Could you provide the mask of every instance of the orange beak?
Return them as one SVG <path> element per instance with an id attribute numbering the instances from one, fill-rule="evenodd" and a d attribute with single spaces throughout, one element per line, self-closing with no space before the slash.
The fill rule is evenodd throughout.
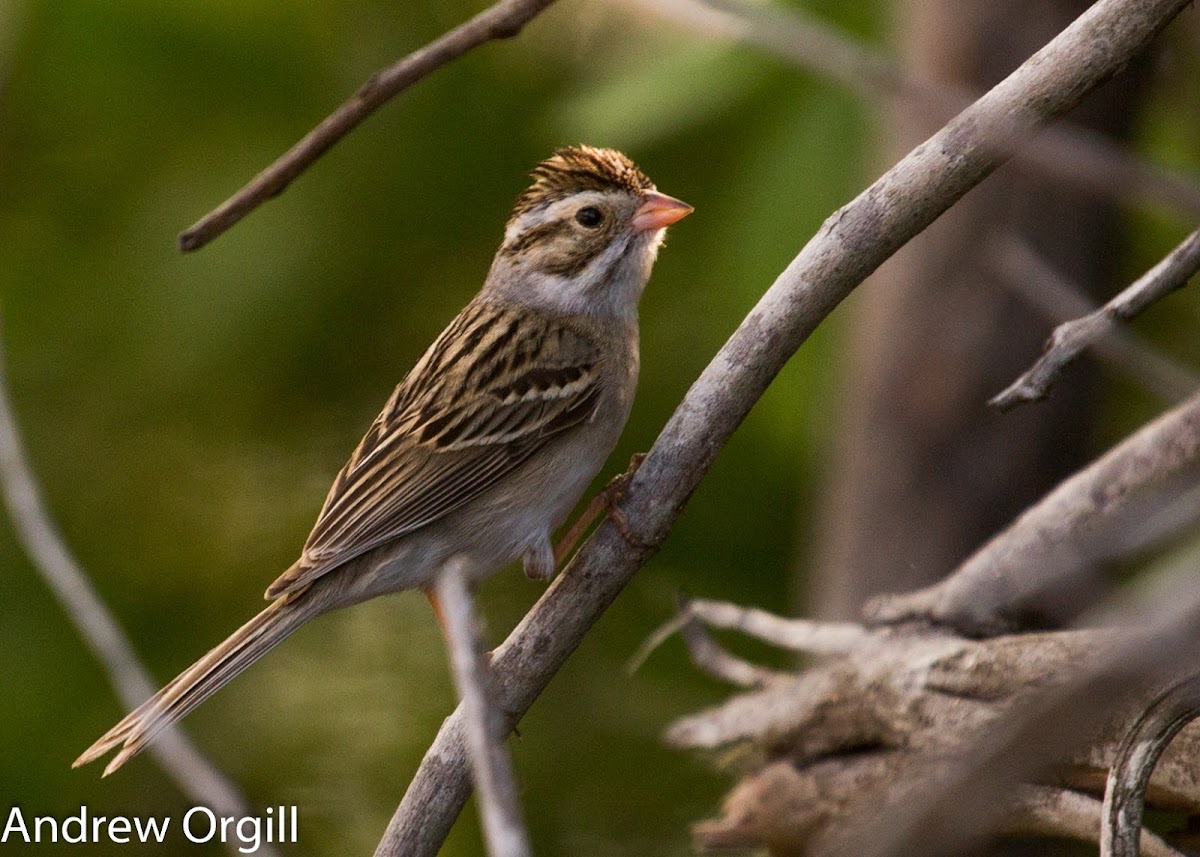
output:
<path id="1" fill-rule="evenodd" d="M 630 227 L 635 231 L 648 231 L 661 229 L 675 223 L 692 212 L 693 207 L 673 197 L 654 191 L 644 193 L 644 201 L 634 214 Z"/>

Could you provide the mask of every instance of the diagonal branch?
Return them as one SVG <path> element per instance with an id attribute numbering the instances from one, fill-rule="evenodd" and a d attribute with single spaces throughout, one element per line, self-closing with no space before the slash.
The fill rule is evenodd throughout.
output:
<path id="1" fill-rule="evenodd" d="M 1034 365 L 987 404 L 1001 411 L 1008 411 L 1017 406 L 1044 398 L 1061 373 L 1086 349 L 1097 344 L 1141 313 L 1152 304 L 1187 284 L 1188 280 L 1200 270 L 1200 230 L 1195 230 L 1155 266 L 1102 307 L 1087 315 L 1064 323 L 1055 328 L 1047 344 L 1045 352 Z"/>
<path id="2" fill-rule="evenodd" d="M 623 2 L 711 37 L 740 41 L 762 52 L 809 70 L 865 98 L 899 98 L 944 120 L 965 108 L 983 93 L 970 88 L 915 75 L 842 32 L 797 9 L 740 0 L 623 0 Z M 1073 125 L 1065 124 L 1052 128 L 1012 158 L 1015 164 L 1028 172 L 1070 184 L 1100 196 L 1141 198 L 1168 205 L 1191 216 L 1200 216 L 1200 188 L 1191 176 L 1140 158 L 1101 134 Z"/>
<path id="3" fill-rule="evenodd" d="M 1044 124 L 1075 106 L 1090 90 L 1121 70 L 1190 0 L 1102 0 L 1012 74 L 831 217 L 786 268 L 687 393 L 628 486 L 622 505 L 633 540 L 627 543 L 610 521 L 603 523 L 493 656 L 500 706 L 516 719 L 527 711 L 593 625 L 666 538 L 674 521 L 726 442 L 779 371 L 822 320 L 876 268 L 1006 160 L 1005 150 L 1035 133 Z M 376 850 L 377 857 L 433 857 L 471 792 L 462 707 L 444 722 Z"/>
<path id="4" fill-rule="evenodd" d="M 1029 242 L 1009 233 L 989 242 L 984 251 L 985 260 L 1008 288 L 1040 312 L 1051 323 L 1060 324 L 1076 317 L 1089 315 L 1097 309 L 1095 304 L 1076 284 L 1069 282 Z M 1110 333 L 1095 340 L 1092 347 L 1096 357 L 1105 361 L 1169 403 L 1178 403 L 1200 388 L 1200 376 L 1187 366 L 1166 355 L 1128 328 L 1115 325 Z"/>
<path id="5" fill-rule="evenodd" d="M 156 686 L 139 659 L 126 635 L 93 587 L 89 577 L 68 548 L 45 507 L 22 442 L 8 392 L 3 362 L 0 358 L 0 492 L 19 541 L 35 569 L 48 586 L 87 647 L 99 661 L 119 699 L 129 711 L 153 694 Z M 184 795 L 222 815 L 244 817 L 252 814 L 239 788 L 203 754 L 180 729 L 169 730 L 149 751 Z M 267 857 L 275 857 L 274 849 L 265 844 Z M 237 854 L 237 842 L 229 843 L 230 850 Z"/>
<path id="6" fill-rule="evenodd" d="M 368 79 L 352 96 L 297 143 L 232 196 L 178 236 L 178 247 L 185 252 L 198 249 L 231 227 L 261 204 L 280 193 L 323 154 L 390 99 L 436 70 L 477 47 L 490 41 L 514 37 L 531 20 L 556 0 L 500 0 L 487 9 Z"/>

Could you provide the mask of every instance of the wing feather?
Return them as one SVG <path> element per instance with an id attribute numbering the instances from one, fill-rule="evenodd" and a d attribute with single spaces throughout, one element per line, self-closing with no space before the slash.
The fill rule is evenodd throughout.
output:
<path id="1" fill-rule="evenodd" d="M 299 562 L 267 591 L 274 597 L 296 589 L 367 551 L 427 525 L 488 490 L 557 435 L 590 418 L 599 402 L 599 351 L 593 342 L 578 330 L 557 320 L 475 301 L 460 314 L 402 382 L 334 482 Z"/>

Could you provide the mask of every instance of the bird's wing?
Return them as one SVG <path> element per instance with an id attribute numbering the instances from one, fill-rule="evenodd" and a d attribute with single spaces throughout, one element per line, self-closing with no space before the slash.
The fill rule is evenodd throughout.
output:
<path id="1" fill-rule="evenodd" d="M 461 313 L 402 382 L 334 482 L 299 561 L 267 590 L 272 598 L 300 588 L 347 561 L 436 520 L 489 489 L 558 434 L 592 417 L 600 398 L 598 349 L 585 335 L 561 322 L 476 301 Z"/>

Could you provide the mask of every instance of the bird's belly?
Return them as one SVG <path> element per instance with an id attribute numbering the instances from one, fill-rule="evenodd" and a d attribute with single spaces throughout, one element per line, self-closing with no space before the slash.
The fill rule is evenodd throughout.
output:
<path id="1" fill-rule="evenodd" d="M 479 581 L 522 557 L 526 551 L 543 545 L 563 522 L 604 463 L 621 430 L 588 425 L 587 430 L 567 439 L 557 448 L 545 448 L 498 485 L 440 519 L 364 555 L 329 575 L 329 583 L 341 590 L 331 601 L 340 607 L 390 592 L 432 586 L 439 572 L 453 556 L 465 560 L 469 576 Z"/>

